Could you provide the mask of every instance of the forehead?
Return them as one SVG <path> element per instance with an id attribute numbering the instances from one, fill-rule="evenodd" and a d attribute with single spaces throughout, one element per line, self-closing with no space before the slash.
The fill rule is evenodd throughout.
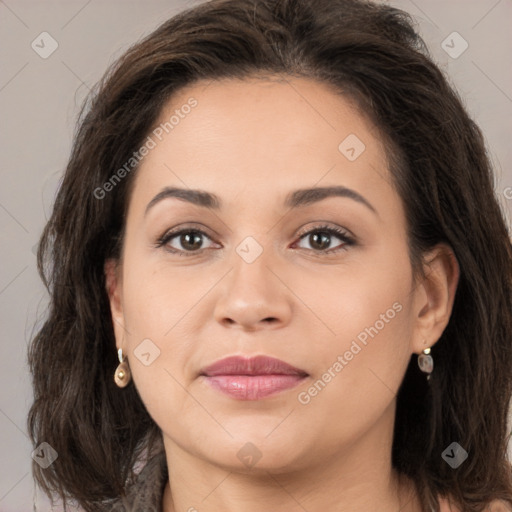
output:
<path id="1" fill-rule="evenodd" d="M 384 147 L 375 128 L 357 109 L 350 99 L 335 92 L 329 85 L 308 79 L 290 77 L 286 79 L 257 78 L 248 80 L 230 79 L 197 82 L 178 91 L 166 103 L 150 133 L 154 146 L 143 159 L 137 174 L 136 187 L 145 194 L 155 193 L 163 186 L 177 186 L 210 190 L 223 197 L 236 197 L 242 194 L 245 201 L 258 200 L 256 192 L 262 189 L 269 195 L 275 194 L 284 195 L 295 184 L 294 188 L 340 184 L 356 189 L 377 190 L 390 181 Z"/>

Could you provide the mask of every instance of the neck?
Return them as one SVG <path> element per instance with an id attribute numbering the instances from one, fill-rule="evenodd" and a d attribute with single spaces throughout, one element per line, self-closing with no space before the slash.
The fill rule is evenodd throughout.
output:
<path id="1" fill-rule="evenodd" d="M 389 485 L 383 487 L 373 484 L 350 487 L 339 484 L 335 487 L 327 485 L 318 478 L 309 478 L 301 487 L 296 479 L 292 486 L 286 476 L 268 474 L 267 478 L 254 478 L 249 481 L 233 473 L 222 472 L 216 485 L 206 489 L 203 481 L 194 489 L 183 480 L 178 488 L 176 479 L 172 491 L 169 480 L 164 491 L 162 512 L 176 512 L 180 510 L 191 512 L 232 512 L 242 510 L 249 512 L 259 512 L 263 509 L 278 512 L 297 512 L 327 510 L 335 512 L 365 512 L 369 510 L 378 510 L 382 512 L 421 512 L 422 510 L 412 482 L 398 484 L 398 477 L 394 474 Z"/>
<path id="2" fill-rule="evenodd" d="M 196 456 L 184 450 L 164 434 L 164 441 L 169 472 L 169 480 L 164 492 L 162 512 L 232 512 L 242 510 L 246 512 L 259 512 L 266 509 L 275 512 L 296 512 L 328 510 L 335 512 L 364 512 L 377 509 L 381 512 L 418 512 L 422 510 L 412 482 L 404 477 L 401 481 L 391 466 L 391 441 L 387 445 L 383 440 L 392 439 L 393 421 L 376 423 L 371 431 L 325 456 L 318 462 L 308 465 L 296 465 L 287 472 L 258 464 L 244 471 L 232 465 L 222 465 Z"/>

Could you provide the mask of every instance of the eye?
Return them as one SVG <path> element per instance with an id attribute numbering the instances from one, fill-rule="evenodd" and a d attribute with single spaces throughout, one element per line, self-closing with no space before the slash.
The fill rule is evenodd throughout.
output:
<path id="1" fill-rule="evenodd" d="M 205 238 L 212 241 L 210 237 L 201 229 L 188 227 L 177 230 L 165 232 L 157 241 L 155 245 L 158 249 L 162 247 L 169 252 L 183 256 L 192 256 L 200 253 L 208 247 L 204 247 L 203 240 Z M 347 246 L 355 245 L 355 240 L 345 231 L 341 229 L 326 225 L 322 225 L 314 228 L 300 235 L 299 243 L 305 240 L 311 244 L 311 248 L 300 247 L 319 253 L 335 253 L 343 250 L 347 250 Z M 331 244 L 333 237 L 343 242 L 333 249 L 328 248 Z"/>
<path id="2" fill-rule="evenodd" d="M 344 250 L 347 250 L 347 246 L 355 245 L 355 240 L 345 231 L 339 228 L 324 225 L 322 226 L 318 226 L 301 235 L 299 242 L 305 240 L 310 243 L 312 248 L 307 250 L 313 250 L 314 252 L 325 253 L 333 253 Z M 327 249 L 331 244 L 333 237 L 344 242 L 333 249 Z"/>
<path id="3" fill-rule="evenodd" d="M 170 252 L 186 256 L 201 252 L 204 248 L 202 238 L 205 237 L 211 240 L 209 236 L 203 231 L 199 229 L 185 228 L 175 231 L 167 232 L 161 237 L 157 241 L 156 247 L 163 247 Z M 172 244 L 177 244 L 177 247 Z"/>

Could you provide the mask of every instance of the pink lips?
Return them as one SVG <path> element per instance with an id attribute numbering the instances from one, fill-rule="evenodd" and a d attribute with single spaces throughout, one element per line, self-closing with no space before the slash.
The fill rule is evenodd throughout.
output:
<path id="1" fill-rule="evenodd" d="M 278 359 L 266 356 L 258 356 L 250 358 L 245 358 L 241 356 L 232 356 L 223 359 L 201 370 L 200 374 L 214 388 L 238 400 L 257 400 L 294 387 L 309 375 L 305 372 Z"/>

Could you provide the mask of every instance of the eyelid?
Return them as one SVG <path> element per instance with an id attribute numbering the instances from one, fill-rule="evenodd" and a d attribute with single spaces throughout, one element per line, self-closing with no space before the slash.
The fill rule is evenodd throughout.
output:
<path id="1" fill-rule="evenodd" d="M 327 221 L 318 221 L 318 224 L 314 224 L 313 226 L 309 225 L 305 228 L 301 228 L 297 236 L 301 238 L 305 235 L 311 232 L 324 230 L 329 231 L 335 232 L 338 236 L 342 235 L 348 238 L 355 240 L 357 238 L 349 230 L 340 226 L 332 225 Z"/>

